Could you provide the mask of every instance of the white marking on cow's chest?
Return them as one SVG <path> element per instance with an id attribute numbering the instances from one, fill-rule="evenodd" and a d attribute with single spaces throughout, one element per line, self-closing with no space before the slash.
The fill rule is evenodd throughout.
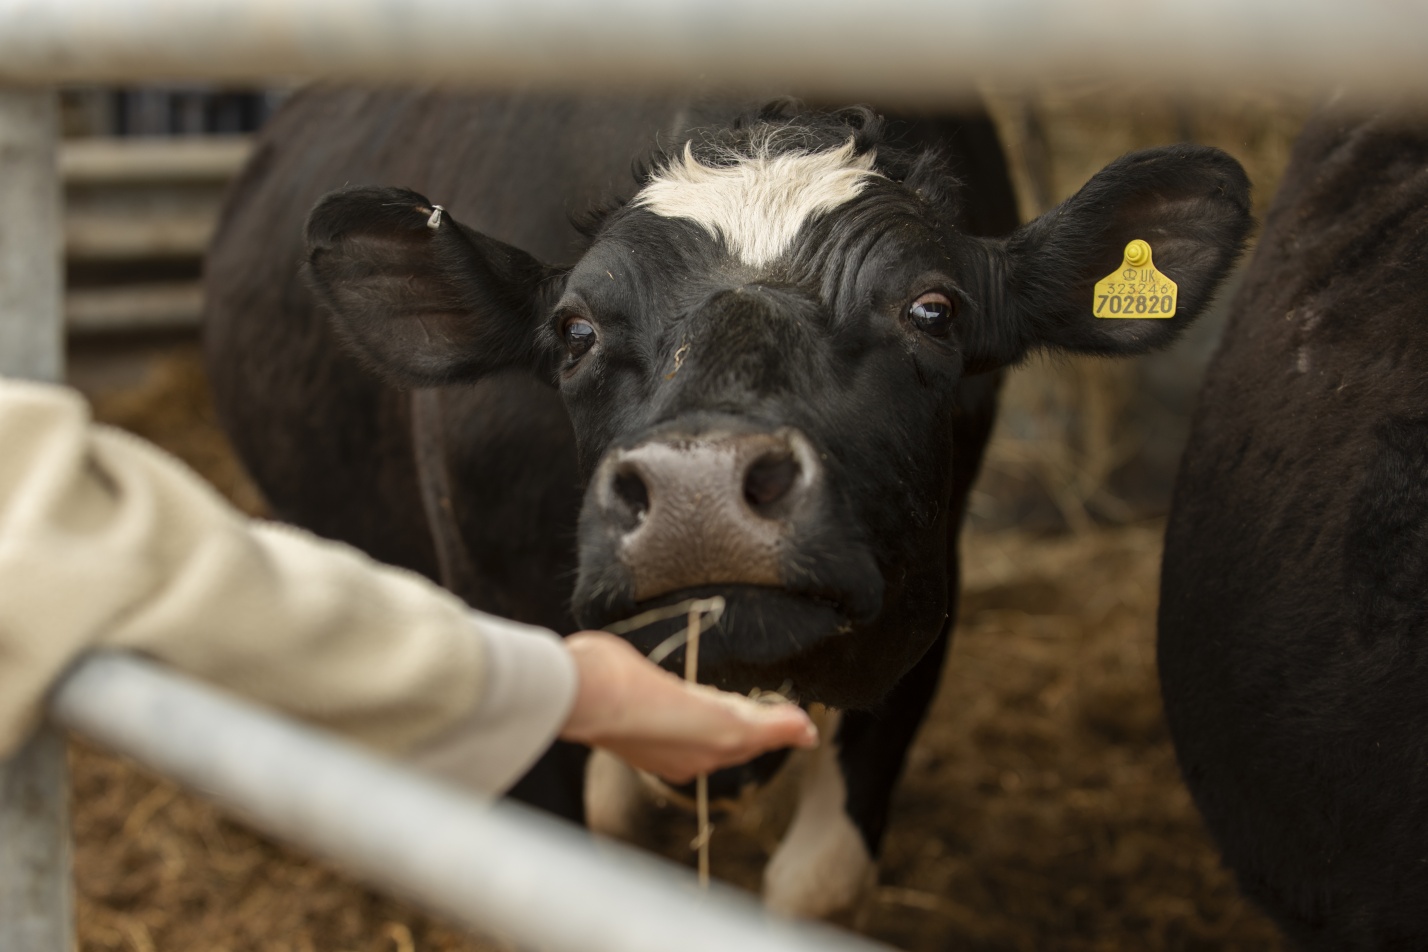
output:
<path id="1" fill-rule="evenodd" d="M 594 749 L 587 763 L 586 779 L 584 796 L 587 826 L 593 831 L 610 837 L 641 843 L 639 824 L 648 792 L 638 773 L 612 754 L 600 749 Z"/>
<path id="2" fill-rule="evenodd" d="M 715 237 L 720 237 L 740 260 L 753 267 L 766 266 L 787 250 L 804 224 L 814 216 L 834 209 L 852 200 L 877 173 L 873 171 L 874 153 L 857 154 L 852 139 L 836 150 L 812 153 L 760 154 L 740 157 L 728 166 L 711 167 L 698 163 L 688 145 L 682 158 L 660 171 L 633 201 L 663 217 L 691 219 Z"/>
<path id="3" fill-rule="evenodd" d="M 823 741 L 804 780 L 793 822 L 764 871 L 763 894 L 766 906 L 776 912 L 797 917 L 824 918 L 852 911 L 876 883 L 876 865 L 846 810 L 847 789 L 838 760 L 837 730 L 842 716 L 834 712 L 819 728 Z"/>
<path id="4" fill-rule="evenodd" d="M 842 714 L 814 706 L 810 709 L 824 741 L 816 751 L 795 751 L 787 765 L 767 784 L 746 786 L 737 801 L 720 803 L 721 812 L 730 814 L 725 820 L 750 832 L 759 829 L 764 821 L 783 812 L 783 797 L 796 794 L 793 819 L 764 871 L 763 894 L 767 907 L 782 914 L 808 918 L 826 918 L 854 913 L 876 884 L 876 864 L 846 811 L 847 789 L 839 762 L 836 737 Z M 598 750 L 592 754 L 587 769 L 586 802 L 587 820 L 592 830 L 651 847 L 659 845 L 648 824 L 654 801 L 665 800 L 692 814 L 694 804 L 651 776 L 640 774 L 611 755 Z M 717 852 L 721 840 L 716 830 L 713 846 Z"/>

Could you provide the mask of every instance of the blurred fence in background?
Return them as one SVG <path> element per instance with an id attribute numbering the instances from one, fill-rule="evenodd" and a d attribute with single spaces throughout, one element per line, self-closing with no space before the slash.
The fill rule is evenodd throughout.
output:
<path id="1" fill-rule="evenodd" d="M 284 92 L 192 85 L 143 87 L 83 87 L 63 90 L 60 97 L 60 170 L 64 189 L 65 311 L 67 329 L 72 335 L 127 334 L 161 331 L 193 332 L 202 309 L 201 261 L 217 219 L 224 190 L 249 153 L 251 137 L 282 100 Z"/>

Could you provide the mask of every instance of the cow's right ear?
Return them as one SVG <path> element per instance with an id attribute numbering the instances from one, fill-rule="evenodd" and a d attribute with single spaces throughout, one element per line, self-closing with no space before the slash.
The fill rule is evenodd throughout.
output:
<path id="1" fill-rule="evenodd" d="M 524 367 L 549 380 L 549 363 L 537 345 L 538 320 L 552 271 L 526 253 L 465 227 L 414 190 L 357 186 L 329 193 L 314 206 L 305 227 L 309 281 L 339 337 L 366 363 L 400 386 L 428 386 L 476 379 L 501 369 Z"/>

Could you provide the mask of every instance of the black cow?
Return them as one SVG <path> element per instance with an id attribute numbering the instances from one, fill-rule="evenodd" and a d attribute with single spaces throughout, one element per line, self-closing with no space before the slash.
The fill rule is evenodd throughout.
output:
<path id="1" fill-rule="evenodd" d="M 1159 627 L 1159 662 L 1167 713 L 1186 782 L 1241 886 L 1305 950 L 1415 950 L 1428 948 L 1428 125 L 1418 116 L 1358 117 L 1331 111 L 1309 123 L 1295 150 L 1203 390 L 1179 476 L 1165 547 Z"/>
<path id="2" fill-rule="evenodd" d="M 1015 216 L 1001 157 L 988 117 L 883 119 L 864 108 L 821 113 L 783 101 L 755 111 L 645 99 L 317 91 L 298 96 L 272 123 L 232 196 L 209 261 L 208 351 L 222 417 L 277 514 L 441 579 L 479 607 L 563 630 L 597 626 L 693 596 L 722 595 L 729 607 L 702 643 L 702 678 L 733 690 L 778 689 L 846 711 L 800 808 L 807 817 L 771 865 L 765 893 L 782 910 L 823 913 L 851 901 L 878 851 L 892 788 L 943 665 L 957 590 L 956 535 L 994 413 L 999 370 L 1039 347 L 1119 356 L 1164 346 L 1203 308 L 1248 229 L 1247 181 L 1237 163 L 1217 151 L 1187 146 L 1137 153 L 1112 164 L 1063 206 L 1003 239 Z M 1180 311 L 1173 320 L 1095 320 L 1093 283 L 1121 267 L 1123 249 L 1136 237 L 1151 242 L 1157 264 L 1179 283 Z M 351 183 L 319 201 L 306 222 L 307 280 L 298 278 L 300 219 L 324 191 Z M 648 649 L 679 621 L 630 636 Z M 605 202 L 573 229 L 571 215 Z"/>

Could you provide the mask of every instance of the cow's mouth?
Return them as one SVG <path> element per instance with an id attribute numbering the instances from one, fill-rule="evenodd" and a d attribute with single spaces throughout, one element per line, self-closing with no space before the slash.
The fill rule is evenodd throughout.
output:
<path id="1" fill-rule="evenodd" d="M 701 634 L 699 653 L 699 681 L 745 695 L 755 690 L 776 691 L 792 699 L 820 700 L 819 679 L 807 663 L 810 656 L 824 654 L 818 649 L 831 640 L 844 641 L 853 631 L 850 612 L 842 603 L 824 596 L 799 594 L 782 588 L 748 585 L 719 585 L 682 589 L 637 604 L 635 616 L 695 599 L 723 598 L 724 608 L 717 621 Z M 647 656 L 663 647 L 661 663 L 670 671 L 684 672 L 686 651 L 678 637 L 688 629 L 688 616 L 682 613 L 621 634 Z M 680 645 L 670 652 L 671 639 Z"/>

